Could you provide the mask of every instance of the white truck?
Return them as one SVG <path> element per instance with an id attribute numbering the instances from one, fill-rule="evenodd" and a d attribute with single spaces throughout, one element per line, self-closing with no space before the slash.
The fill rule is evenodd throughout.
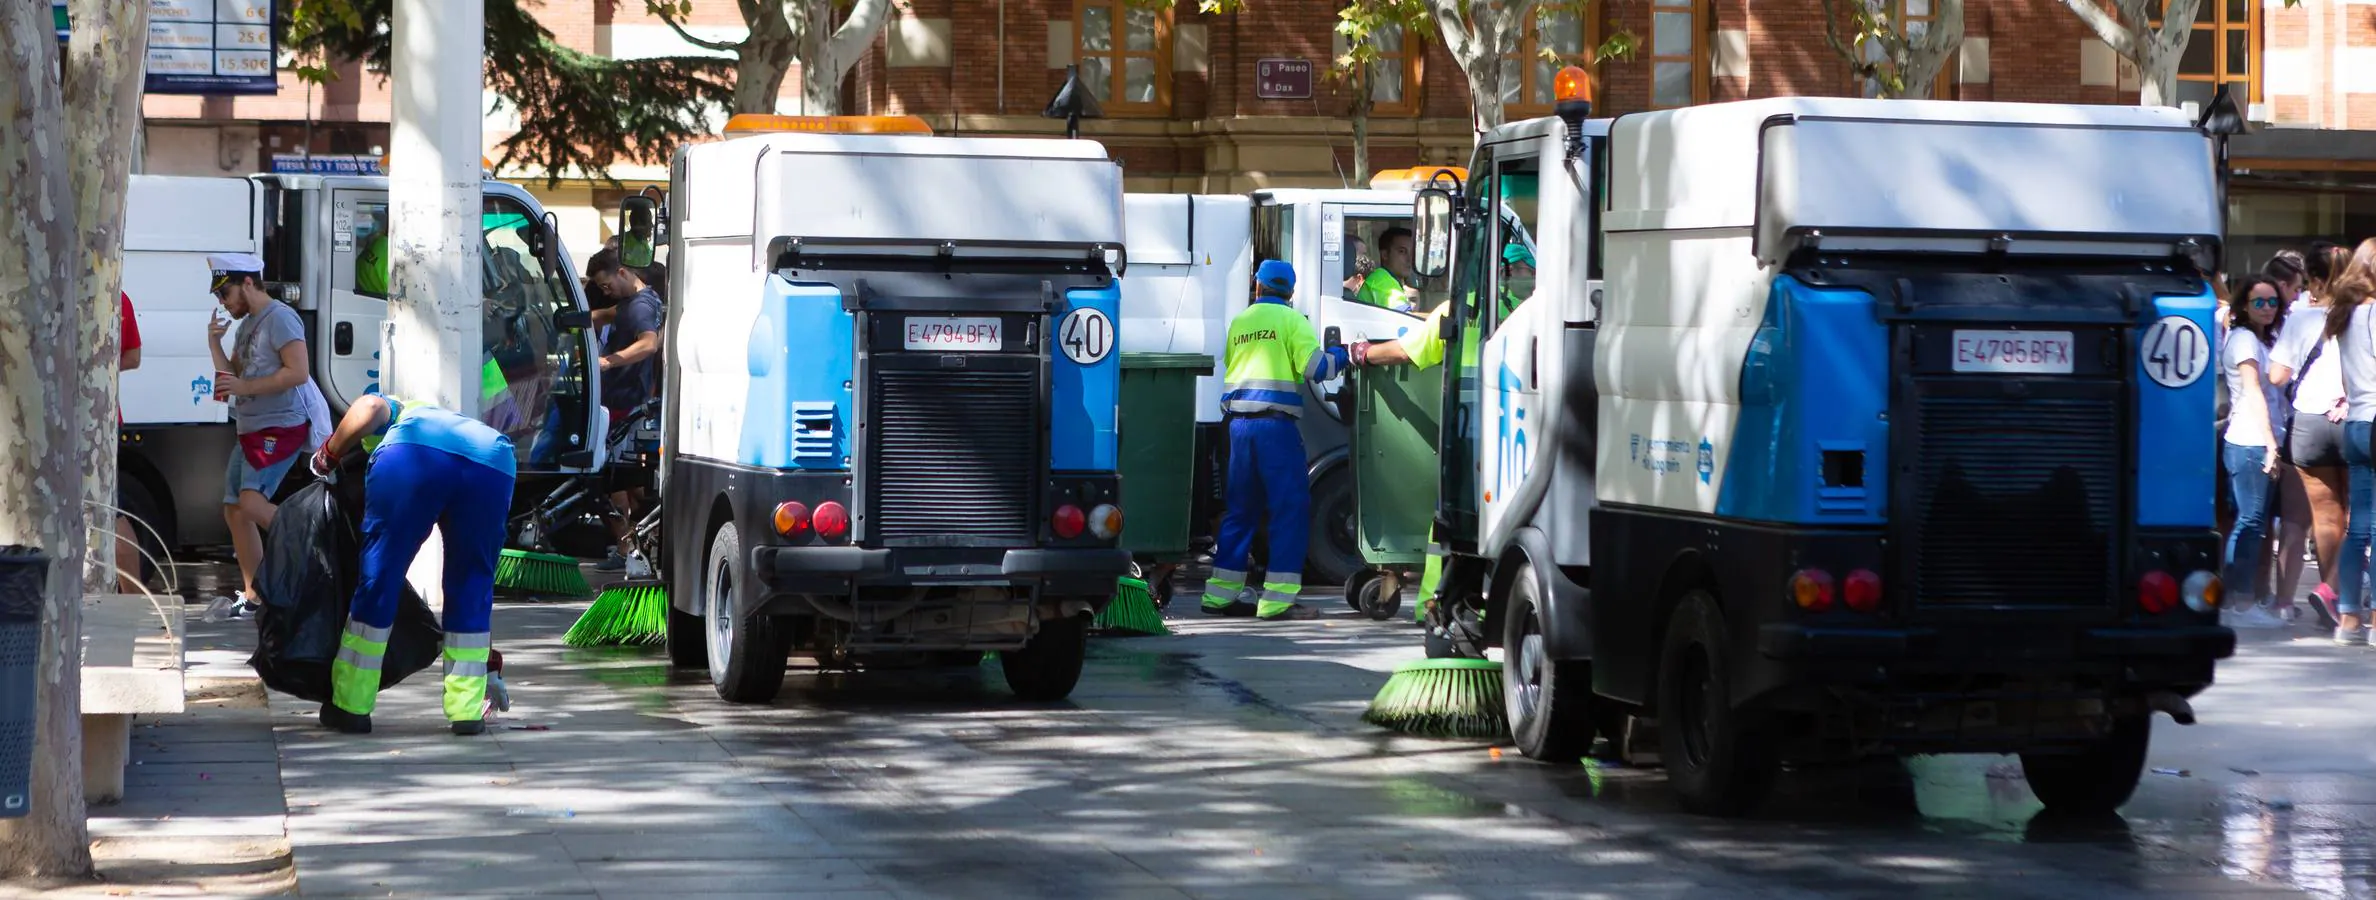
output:
<path id="1" fill-rule="evenodd" d="M 1441 279 L 1420 282 L 1420 296 L 1404 311 L 1362 302 L 1345 282 L 1377 266 L 1381 241 L 1389 230 L 1411 228 L 1412 189 L 1448 166 L 1378 172 L 1368 189 L 1264 189 L 1244 195 L 1133 194 L 1124 197 L 1132 247 L 1132 271 L 1123 281 L 1124 350 L 1206 353 L 1216 359 L 1215 373 L 1197 380 L 1199 524 L 1208 527 L 1219 512 L 1210 494 L 1219 488 L 1205 476 L 1219 447 L 1222 344 L 1229 319 L 1251 302 L 1251 269 L 1265 259 L 1285 259 L 1296 267 L 1299 285 L 1294 304 L 1320 330 L 1336 327 L 1347 339 L 1392 338 L 1415 326 L 1444 295 Z M 1341 380 L 1309 390 L 1312 412 L 1301 419 L 1312 489 L 1312 540 L 1304 567 L 1313 584 L 1341 584 L 1366 567 L 1356 514 L 1353 466 L 1348 452 L 1351 400 Z"/>
<path id="2" fill-rule="evenodd" d="M 1457 637 L 1431 653 L 1499 646 L 1513 739 L 1531 758 L 1575 760 L 1599 732 L 1622 743 L 1629 724 L 1656 723 L 1660 760 L 1686 809 L 1731 815 L 1756 804 L 1782 764 L 1918 753 L 2019 753 L 2031 789 L 2052 810 L 2095 815 L 2125 803 L 2141 774 L 2154 713 L 2191 724 L 2189 703 L 2236 641 L 2218 622 L 2220 548 L 2213 527 L 2209 274 L 2222 242 L 2221 200 L 2206 137 L 2175 109 L 1794 97 L 1592 119 L 1570 102 L 1559 117 L 1505 124 L 1483 137 L 1464 186 L 1418 197 L 1424 268 L 1457 259 L 1456 296 L 1497 297 L 1513 280 L 1494 252 L 1531 233 L 1540 271 L 1507 302 L 1455 306 L 1446 360 L 1480 343 L 1474 396 L 1445 395 L 1439 522 L 1453 557 L 1430 627 Z"/>
<path id="3" fill-rule="evenodd" d="M 217 547 L 229 543 L 220 505 L 225 463 L 235 443 L 227 405 L 213 400 L 214 365 L 206 342 L 208 320 L 219 307 L 209 292 L 208 254 L 247 251 L 265 260 L 267 291 L 295 308 L 307 324 L 314 378 L 336 412 L 377 385 L 386 300 L 356 287 L 356 259 L 387 226 L 387 179 L 375 176 L 260 175 L 246 178 L 133 176 L 129 185 L 123 278 L 144 343 L 142 365 L 121 379 L 123 418 L 119 474 L 129 512 L 151 523 L 173 548 Z M 541 205 L 516 185 L 486 181 L 483 214 L 486 348 L 504 376 L 517 418 L 503 423 L 521 449 L 524 476 L 598 467 L 602 408 L 594 402 L 597 374 L 586 364 L 596 356 L 581 285 Z"/>

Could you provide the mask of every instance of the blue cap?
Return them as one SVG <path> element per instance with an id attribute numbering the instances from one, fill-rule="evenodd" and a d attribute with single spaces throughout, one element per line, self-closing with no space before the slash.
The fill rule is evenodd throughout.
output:
<path id="1" fill-rule="evenodd" d="M 1263 261 L 1257 269 L 1255 280 L 1258 287 L 1271 294 L 1281 297 L 1292 297 L 1296 281 L 1296 276 L 1292 265 L 1284 260 L 1273 259 Z"/>

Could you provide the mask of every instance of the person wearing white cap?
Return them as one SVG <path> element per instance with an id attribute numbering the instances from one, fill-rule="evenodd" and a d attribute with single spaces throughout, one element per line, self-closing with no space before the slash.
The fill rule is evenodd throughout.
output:
<path id="1" fill-rule="evenodd" d="M 211 254 L 208 259 L 213 278 L 209 288 L 229 317 L 217 316 L 209 321 L 209 344 L 216 368 L 215 397 L 230 404 L 238 441 L 227 464 L 223 506 L 242 576 L 241 602 L 225 598 L 215 604 L 233 613 L 256 606 L 255 578 L 262 556 L 261 529 L 269 527 L 277 510 L 272 496 L 286 475 L 312 443 L 310 414 L 299 389 L 309 384 L 310 360 L 302 321 L 295 311 L 270 297 L 263 289 L 263 261 L 251 253 Z M 224 350 L 222 337 L 238 322 L 229 353 Z"/>

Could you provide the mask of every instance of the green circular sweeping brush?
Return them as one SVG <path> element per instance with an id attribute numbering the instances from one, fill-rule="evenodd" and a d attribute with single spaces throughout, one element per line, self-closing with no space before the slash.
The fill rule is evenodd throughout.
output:
<path id="1" fill-rule="evenodd" d="M 1119 579 L 1115 595 L 1106 607 L 1097 614 L 1091 626 L 1099 631 L 1151 635 L 1170 635 L 1169 630 L 1146 582 L 1138 579 L 1125 577 Z"/>
<path id="2" fill-rule="evenodd" d="M 504 548 L 500 554 L 495 577 L 496 587 L 516 595 L 564 597 L 575 598 L 588 596 L 592 592 L 578 567 L 578 560 L 572 557 Z"/>
<path id="3" fill-rule="evenodd" d="M 1425 659 L 1399 665 L 1362 716 L 1364 722 L 1397 731 L 1426 737 L 1490 739 L 1508 736 L 1500 663 L 1485 659 Z"/>

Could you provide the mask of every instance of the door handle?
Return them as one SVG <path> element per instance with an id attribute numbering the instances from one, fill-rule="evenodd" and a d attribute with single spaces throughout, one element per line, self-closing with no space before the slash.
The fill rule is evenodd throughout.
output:
<path id="1" fill-rule="evenodd" d="M 333 339 L 334 353 L 343 356 L 352 354 L 354 349 L 354 329 L 351 322 L 337 322 L 334 327 L 334 335 Z"/>

